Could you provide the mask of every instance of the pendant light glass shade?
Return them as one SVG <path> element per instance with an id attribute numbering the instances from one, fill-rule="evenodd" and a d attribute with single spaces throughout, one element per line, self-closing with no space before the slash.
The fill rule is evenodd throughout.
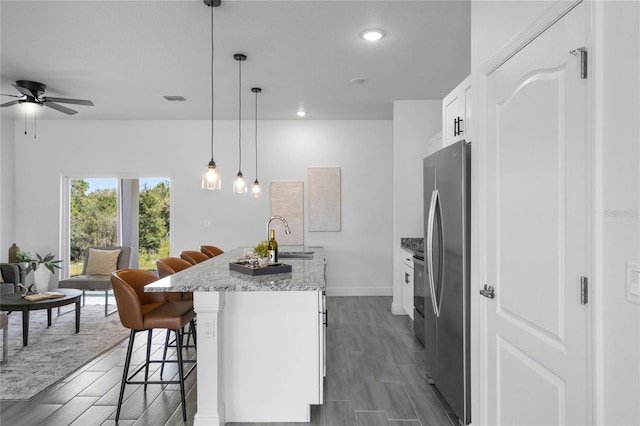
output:
<path id="1" fill-rule="evenodd" d="M 238 105 L 239 105 L 238 122 L 238 133 L 239 137 L 238 141 L 239 159 L 239 169 L 234 182 L 233 193 L 247 193 L 247 186 L 242 173 L 241 168 L 242 157 L 241 140 L 242 131 L 241 122 L 242 101 L 241 90 L 242 77 L 241 72 L 241 63 L 247 59 L 246 55 L 237 53 L 238 54 L 234 54 L 234 59 L 238 60 L 239 72 L 239 86 L 238 96 L 239 100 Z"/>
<path id="2" fill-rule="evenodd" d="M 261 91 L 261 88 L 254 87 L 250 90 L 255 94 L 255 175 L 256 177 L 252 187 L 251 196 L 254 198 L 261 197 L 262 189 L 258 180 L 258 146 L 257 142 L 258 136 L 258 95 Z"/>
<path id="3" fill-rule="evenodd" d="M 202 188 L 212 190 L 221 189 L 221 181 L 220 172 L 217 168 L 216 164 L 212 159 L 209 163 L 202 177 Z"/>
<path id="4" fill-rule="evenodd" d="M 236 193 L 246 193 L 247 191 L 247 187 L 246 182 L 243 175 L 241 171 L 240 170 L 236 176 L 234 183 L 234 188 L 233 192 Z"/>
<path id="5" fill-rule="evenodd" d="M 256 198 L 261 197 L 262 191 L 262 189 L 258 180 L 255 180 L 253 185 L 252 188 L 252 192 L 251 194 L 253 198 Z"/>
<path id="6" fill-rule="evenodd" d="M 218 169 L 214 160 L 214 73 L 214 25 L 213 27 L 214 20 L 213 9 L 221 4 L 220 2 L 213 1 L 209 2 L 205 1 L 204 3 L 210 8 L 210 12 L 211 56 L 210 68 L 211 84 L 211 141 L 210 145 L 211 151 L 211 158 L 202 176 L 202 188 L 210 190 L 219 190 L 221 187 L 221 179 L 220 170 Z"/>

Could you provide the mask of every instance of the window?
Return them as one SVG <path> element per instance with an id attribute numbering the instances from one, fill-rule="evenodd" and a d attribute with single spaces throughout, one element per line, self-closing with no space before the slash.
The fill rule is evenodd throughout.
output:
<path id="1" fill-rule="evenodd" d="M 131 267 L 155 271 L 155 259 L 170 255 L 170 178 L 117 179 L 113 178 L 68 178 L 67 204 L 68 224 L 64 232 L 68 237 L 62 242 L 68 246 L 61 251 L 69 253 L 64 260 L 69 259 L 65 269 L 72 276 L 81 274 L 85 247 L 96 245 L 101 246 L 123 245 L 132 247 Z"/>

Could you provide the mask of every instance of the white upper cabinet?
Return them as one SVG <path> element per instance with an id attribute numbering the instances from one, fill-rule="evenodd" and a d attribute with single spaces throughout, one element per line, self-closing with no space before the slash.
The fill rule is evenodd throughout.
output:
<path id="1" fill-rule="evenodd" d="M 465 140 L 470 143 L 471 115 L 471 80 L 469 76 L 459 84 L 456 88 L 443 99 L 442 105 L 443 109 L 442 114 L 443 121 L 442 128 L 442 136 L 443 148 L 461 140 Z"/>

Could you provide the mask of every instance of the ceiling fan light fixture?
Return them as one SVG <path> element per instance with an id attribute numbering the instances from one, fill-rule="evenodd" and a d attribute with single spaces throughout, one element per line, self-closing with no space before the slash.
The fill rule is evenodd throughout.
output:
<path id="1" fill-rule="evenodd" d="M 35 102 L 24 100 L 26 101 L 19 101 L 19 103 L 23 109 L 25 113 L 30 114 L 34 114 L 38 112 L 41 108 L 43 105 Z"/>

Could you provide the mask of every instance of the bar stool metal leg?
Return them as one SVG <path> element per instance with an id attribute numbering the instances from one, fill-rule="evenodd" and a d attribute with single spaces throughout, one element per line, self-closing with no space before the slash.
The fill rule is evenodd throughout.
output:
<path id="1" fill-rule="evenodd" d="M 152 334 L 153 330 L 149 328 L 148 332 L 147 339 L 146 358 L 145 367 L 145 379 L 144 390 L 146 393 L 147 387 L 148 376 L 149 370 L 150 359 L 152 340 Z"/>
<path id="2" fill-rule="evenodd" d="M 176 348 L 178 364 L 179 379 L 180 383 L 181 400 L 183 419 L 186 423 L 186 408 L 185 395 L 184 378 L 184 374 L 182 354 L 182 330 L 178 329 L 179 330 L 174 330 L 176 337 Z"/>
<path id="3" fill-rule="evenodd" d="M 115 421 L 118 422 L 124 395 L 125 387 L 127 380 L 128 373 L 130 365 L 136 331 L 132 329 L 130 333 L 128 348 L 125 360 L 125 362 L 122 381 L 120 391 L 117 408 Z"/>

